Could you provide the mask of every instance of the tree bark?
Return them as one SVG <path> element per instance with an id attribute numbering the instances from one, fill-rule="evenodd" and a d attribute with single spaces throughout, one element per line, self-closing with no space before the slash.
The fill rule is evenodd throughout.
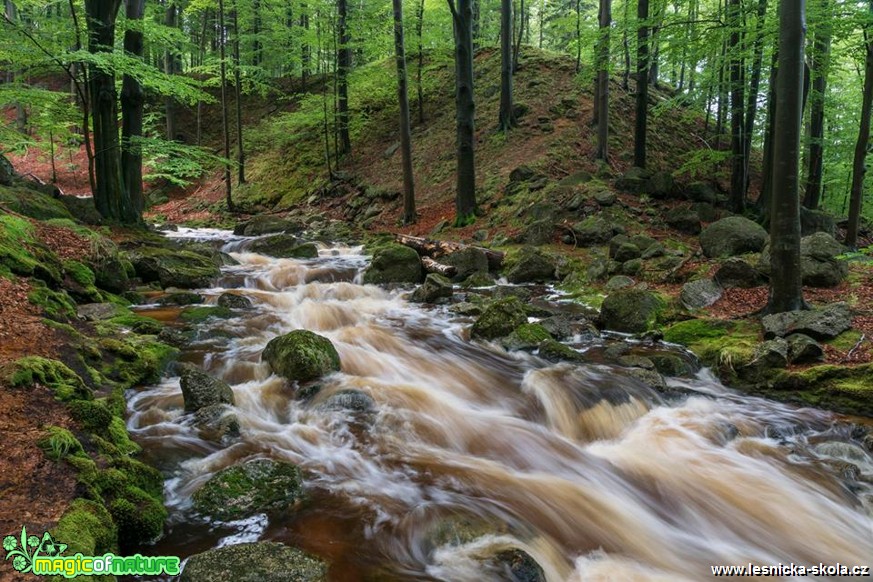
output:
<path id="1" fill-rule="evenodd" d="M 220 64 L 221 102 L 225 160 L 224 178 L 225 184 L 226 202 L 229 212 L 234 212 L 234 206 L 232 198 L 232 179 L 230 161 L 231 152 L 230 146 L 229 118 L 227 92 L 226 55 L 226 46 L 227 31 L 225 25 L 225 19 L 224 0 L 218 0 L 219 24 L 218 40 Z"/>
<path id="2" fill-rule="evenodd" d="M 762 70 L 764 42 L 764 23 L 766 15 L 767 0 L 759 0 L 758 4 L 755 34 L 754 51 L 750 85 L 746 108 L 745 118 L 744 141 L 745 164 L 744 173 L 744 189 L 747 193 L 750 182 L 749 166 L 753 131 L 756 114 L 759 89 Z"/>
<path id="3" fill-rule="evenodd" d="M 395 49 L 398 85 L 398 95 L 400 114 L 400 127 L 402 162 L 404 197 L 404 207 L 403 220 L 404 224 L 413 224 L 417 218 L 416 213 L 411 145 L 410 113 L 409 108 L 407 82 L 407 72 L 404 41 L 402 0 L 393 0 Z"/>
<path id="4" fill-rule="evenodd" d="M 142 86 L 138 80 L 132 76 L 124 74 L 122 84 L 121 100 L 122 116 L 122 144 L 121 163 L 123 171 L 124 184 L 136 213 L 141 215 L 145 205 L 142 184 L 142 156 L 141 147 L 137 140 L 143 136 L 143 112 L 144 94 Z M 143 33 L 134 26 L 125 30 L 124 49 L 126 53 L 140 59 L 143 55 Z M 142 21 L 143 17 L 145 0 L 127 0 L 126 17 L 129 21 Z"/>
<path id="5" fill-rule="evenodd" d="M 776 88 L 778 76 L 778 50 L 774 50 L 772 58 L 769 85 L 767 112 L 763 152 L 762 177 L 762 190 L 755 205 L 760 215 L 769 216 L 773 187 L 773 132 L 775 125 L 776 99 Z"/>
<path id="6" fill-rule="evenodd" d="M 302 91 L 305 92 L 306 90 L 311 67 L 311 47 L 305 39 L 301 43 L 301 79 Z M 301 4 L 300 27 L 307 33 L 309 29 L 309 16 L 307 11 L 308 7 L 305 3 Z"/>
<path id="7" fill-rule="evenodd" d="M 338 8 L 337 39 L 338 43 L 337 60 L 338 121 L 338 127 L 340 143 L 338 150 L 339 155 L 351 152 L 351 146 L 349 130 L 348 77 L 352 56 L 347 26 L 348 7 L 347 0 L 338 0 Z"/>
<path id="8" fill-rule="evenodd" d="M 745 181 L 746 158 L 744 131 L 745 127 L 744 118 L 745 97 L 744 92 L 743 72 L 745 65 L 741 54 L 742 44 L 742 0 L 730 0 L 728 8 L 728 21 L 731 28 L 729 42 L 731 121 L 731 140 L 732 164 L 730 198 L 732 212 L 742 214 L 745 209 Z"/>
<path id="9" fill-rule="evenodd" d="M 246 184 L 245 171 L 245 159 L 243 129 L 241 100 L 242 96 L 241 73 L 240 44 L 239 16 L 238 9 L 237 0 L 234 0 L 233 9 L 233 24 L 234 30 L 233 59 L 235 86 L 236 124 L 236 130 L 238 154 L 238 184 Z"/>
<path id="10" fill-rule="evenodd" d="M 600 28 L 600 34 L 597 45 L 597 101 L 596 105 L 598 130 L 598 148 L 596 154 L 596 158 L 608 163 L 609 98 L 609 50 L 611 19 L 611 0 L 600 0 L 599 24 Z"/>
<path id="11" fill-rule="evenodd" d="M 827 0 L 822 0 L 821 7 L 823 16 L 821 24 L 814 29 L 815 37 L 813 48 L 812 63 L 811 71 L 813 78 L 811 85 L 810 112 L 810 138 L 808 152 L 807 180 L 803 206 L 810 209 L 818 209 L 821 197 L 823 162 L 824 112 L 825 97 L 829 67 L 832 30 L 832 22 L 831 3 Z"/>
<path id="12" fill-rule="evenodd" d="M 457 148 L 457 168 L 456 213 L 455 226 L 465 226 L 474 222 L 477 209 L 475 190 L 475 158 L 474 154 L 475 132 L 475 115 L 473 65 L 473 42 L 472 25 L 473 19 L 472 0 L 447 0 L 452 14 L 455 45 Z"/>
<path id="13" fill-rule="evenodd" d="M 865 29 L 866 53 L 864 83 L 859 134 L 855 149 L 853 163 L 852 181 L 850 196 L 846 245 L 853 249 L 857 246 L 863 197 L 863 187 L 866 170 L 865 162 L 868 148 L 871 126 L 871 107 L 873 107 L 873 25 L 868 23 Z M 871 17 L 873 17 L 873 0 L 870 0 Z"/>
<path id="14" fill-rule="evenodd" d="M 423 56 L 423 34 L 424 0 L 419 0 L 416 18 L 416 32 L 418 44 L 417 57 L 418 66 L 416 74 L 417 78 L 416 84 L 417 86 L 417 94 L 419 123 L 423 124 L 425 120 L 423 98 L 423 87 L 422 80 L 424 59 Z"/>
<path id="15" fill-rule="evenodd" d="M 623 12 L 623 24 L 622 41 L 624 57 L 624 64 L 625 66 L 623 74 L 622 86 L 625 91 L 629 91 L 629 81 L 631 65 L 631 61 L 630 46 L 628 36 L 628 30 L 630 21 L 629 10 L 630 2 L 626 0 L 624 3 Z"/>
<path id="16" fill-rule="evenodd" d="M 258 67 L 261 65 L 262 57 L 262 52 L 260 36 L 261 22 L 260 0 L 252 0 L 253 18 L 253 25 L 252 34 L 253 38 L 252 53 L 252 62 L 253 66 Z"/>
<path id="17" fill-rule="evenodd" d="M 90 71 L 90 93 L 93 127 L 96 188 L 93 194 L 96 208 L 104 218 L 128 223 L 135 223 L 140 220 L 125 188 L 121 168 L 121 149 L 117 122 L 118 116 L 118 102 L 114 75 L 91 64 Z M 89 36 L 89 53 L 111 52 L 114 47 L 116 17 L 121 4 L 121 0 L 86 0 L 85 5 Z"/>
<path id="18" fill-rule="evenodd" d="M 437 259 L 445 255 L 469 248 L 477 249 L 483 252 L 488 260 L 489 270 L 496 271 L 501 268 L 505 255 L 503 252 L 476 246 L 449 241 L 440 241 L 400 234 L 395 236 L 396 242 L 414 249 L 421 255 Z"/>
<path id="19" fill-rule="evenodd" d="M 501 0 L 501 84 L 498 129 L 502 131 L 508 131 L 517 125 L 513 109 L 513 73 L 514 67 L 512 49 L 513 32 L 512 27 L 512 16 L 513 0 Z"/>
<path id="20" fill-rule="evenodd" d="M 646 164 L 647 110 L 648 106 L 649 59 L 648 48 L 648 20 L 649 0 L 638 0 L 638 27 L 637 36 L 638 40 L 637 55 L 637 77 L 636 82 L 637 86 L 634 155 L 634 165 L 641 168 L 645 168 Z"/>
<path id="21" fill-rule="evenodd" d="M 774 157 L 773 180 L 774 186 L 770 216 L 771 280 L 769 301 L 766 310 L 770 313 L 778 313 L 806 308 L 802 293 L 800 255 L 800 237 L 799 162 L 802 112 L 804 66 L 805 0 L 784 0 L 780 3 L 779 74 L 777 79 L 776 96 L 777 100 L 774 133 Z"/>
<path id="22" fill-rule="evenodd" d="M 177 135 L 177 105 L 174 98 L 167 96 L 165 100 L 166 132 L 166 139 L 170 141 L 175 140 Z M 164 24 L 170 28 L 178 28 L 178 8 L 174 0 L 167 0 Z M 164 72 L 168 75 L 173 75 L 177 73 L 177 57 L 171 48 L 167 48 L 164 53 Z"/>

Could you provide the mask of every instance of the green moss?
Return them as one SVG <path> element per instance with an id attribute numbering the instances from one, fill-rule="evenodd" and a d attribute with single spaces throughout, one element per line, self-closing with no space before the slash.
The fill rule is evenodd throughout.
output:
<path id="1" fill-rule="evenodd" d="M 713 367 L 724 381 L 733 381 L 737 379 L 737 372 L 752 361 L 755 347 L 760 343 L 760 325 L 754 322 L 698 319 L 679 322 L 664 331 L 664 341 L 684 345 L 694 353 L 705 366 Z"/>
<path id="2" fill-rule="evenodd" d="M 863 333 L 857 330 L 849 330 L 844 332 L 835 338 L 825 343 L 842 352 L 846 353 L 856 346 L 863 336 Z"/>
<path id="3" fill-rule="evenodd" d="M 212 317 L 225 319 L 233 317 L 233 311 L 227 307 L 215 306 L 204 306 L 200 307 L 189 307 L 182 311 L 180 317 L 182 321 L 191 324 L 197 324 L 202 323 Z"/>
<path id="4" fill-rule="evenodd" d="M 178 353 L 178 349 L 162 343 L 146 339 L 134 338 L 119 340 L 104 338 L 99 342 L 105 354 L 112 357 L 104 357 L 102 372 L 105 376 L 127 387 L 150 383 L 158 380 L 168 364 Z"/>
<path id="5" fill-rule="evenodd" d="M 141 447 L 130 439 L 123 419 L 119 417 L 113 417 L 106 430 L 109 440 L 118 450 L 122 454 L 133 454 L 141 451 Z"/>
<path id="6" fill-rule="evenodd" d="M 47 316 L 63 320 L 68 320 L 76 316 L 76 306 L 72 299 L 68 296 L 66 292 L 56 292 L 42 285 L 38 284 L 28 295 L 29 302 L 42 308 Z"/>
<path id="7" fill-rule="evenodd" d="M 75 282 L 87 288 L 95 286 L 95 276 L 92 270 L 81 262 L 72 260 L 62 262 L 65 273 L 71 277 Z"/>
<path id="8" fill-rule="evenodd" d="M 848 414 L 868 417 L 873 416 L 873 363 L 857 366 L 822 365 L 796 372 L 783 372 L 775 382 L 772 390 L 765 393 L 771 397 L 801 402 L 808 405 L 825 408 Z"/>
<path id="9" fill-rule="evenodd" d="M 508 297 L 496 301 L 490 304 L 474 324 L 471 330 L 471 337 L 480 339 L 493 340 L 510 334 L 514 330 L 527 322 L 527 316 L 523 303 L 516 297 Z"/>
<path id="10" fill-rule="evenodd" d="M 135 486 L 156 498 L 160 498 L 163 493 L 164 478 L 160 471 L 135 459 L 126 456 L 117 458 L 112 461 L 112 467 L 125 475 L 127 483 Z"/>
<path id="11" fill-rule="evenodd" d="M 164 327 L 162 323 L 152 318 L 140 316 L 132 312 L 112 318 L 107 323 L 117 326 L 121 326 L 141 335 L 158 335 Z M 102 326 L 98 324 L 98 331 L 103 335 L 111 335 L 117 331 L 109 327 L 104 323 Z"/>
<path id="12" fill-rule="evenodd" d="M 664 331 L 664 340 L 668 342 L 688 346 L 709 339 L 716 339 L 726 336 L 729 332 L 731 326 L 731 322 L 720 320 L 692 319 L 675 324 Z"/>
<path id="13" fill-rule="evenodd" d="M 45 358 L 37 356 L 30 356 L 17 360 L 12 366 L 12 371 L 9 377 L 10 383 L 16 387 L 29 387 L 38 383 L 53 389 L 58 398 L 65 401 L 92 398 L 91 391 L 77 374 L 60 361 Z"/>
<path id="14" fill-rule="evenodd" d="M 76 400 L 70 403 L 69 407 L 72 417 L 86 430 L 90 432 L 99 432 L 106 431 L 112 421 L 114 416 L 112 412 L 103 402 L 97 401 Z"/>
<path id="15" fill-rule="evenodd" d="M 18 213 L 39 220 L 56 219 L 69 219 L 73 217 L 60 200 L 34 189 L 24 186 L 0 186 L 0 204 Z"/>
<path id="16" fill-rule="evenodd" d="M 22 276 L 32 276 L 55 284 L 61 281 L 61 272 L 59 263 L 56 256 L 35 239 L 33 226 L 27 220 L 17 217 L 5 214 L 0 216 L 0 265 L 10 272 Z"/>
<path id="17" fill-rule="evenodd" d="M 37 443 L 47 457 L 55 461 L 59 461 L 71 456 L 79 456 L 84 455 L 84 450 L 81 444 L 75 436 L 69 431 L 61 427 L 51 426 L 46 429 L 46 435 L 41 438 Z"/>
<path id="18" fill-rule="evenodd" d="M 167 517 L 167 512 L 162 503 L 138 487 L 128 486 L 124 491 L 122 496 L 118 497 L 109 504 L 109 511 L 118 529 L 118 543 L 123 548 L 127 548 L 152 541 L 162 534 L 164 523 Z"/>
<path id="19" fill-rule="evenodd" d="M 75 499 L 67 509 L 52 532 L 53 536 L 58 540 L 68 545 L 65 555 L 74 555 L 78 553 L 90 556 L 101 555 L 107 552 L 113 552 L 117 550 L 115 525 L 110 514 L 103 505 L 94 501 L 83 499 Z"/>
<path id="20" fill-rule="evenodd" d="M 268 362 L 275 373 L 284 377 L 290 381 L 298 381 L 303 382 L 316 379 L 332 372 L 339 371 L 341 367 L 339 354 L 329 339 L 306 330 L 295 330 L 285 335 L 275 338 L 268 343 L 262 355 L 263 360 Z"/>
<path id="21" fill-rule="evenodd" d="M 531 324 L 527 323 L 521 325 L 515 329 L 513 333 L 517 335 L 522 341 L 534 343 L 539 343 L 548 339 L 552 339 L 551 335 L 541 324 Z"/>

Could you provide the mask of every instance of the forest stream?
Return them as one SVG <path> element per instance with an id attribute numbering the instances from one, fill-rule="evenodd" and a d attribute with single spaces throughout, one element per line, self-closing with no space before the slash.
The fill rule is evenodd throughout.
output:
<path id="1" fill-rule="evenodd" d="M 166 536 L 140 552 L 186 557 L 220 545 L 272 539 L 297 546 L 330 562 L 330 580 L 424 580 L 479 581 L 511 579 L 500 563 L 485 558 L 512 549 L 522 550 L 540 565 L 546 580 L 698 580 L 711 577 L 711 566 L 748 564 L 869 565 L 873 552 L 873 457 L 853 441 L 852 422 L 828 412 L 795 407 L 730 391 L 704 369 L 691 379 L 668 379 L 670 390 L 661 394 L 603 364 L 552 364 L 533 355 L 468 340 L 471 319 L 451 312 L 446 306 L 420 306 L 403 300 L 403 291 L 360 284 L 367 258 L 359 247 L 321 246 L 317 260 L 274 259 L 246 251 L 251 240 L 219 231 L 183 231 L 174 235 L 212 241 L 239 263 L 224 267 L 215 288 L 201 291 L 212 304 L 227 290 L 248 296 L 255 308 L 235 311 L 232 319 L 206 321 L 181 357 L 231 384 L 242 437 L 225 447 L 200 438 L 184 408 L 178 376 L 130 392 L 128 428 L 145 450 L 146 459 L 164 471 L 166 500 L 170 513 Z M 219 470 L 257 456 L 290 462 L 302 468 L 309 501 L 292 511 L 225 524 L 205 521 L 192 510 L 191 495 Z M 260 360 L 267 341 L 295 329 L 308 329 L 331 339 L 340 355 L 343 370 L 322 380 L 319 390 L 296 390 Z M 440 534 L 453 519 L 489 524 L 488 535 L 450 544 Z M 356 412 L 330 405 L 332 396 L 351 389 L 372 398 L 372 409 Z M 144 305 L 141 313 L 172 321 L 178 313 Z M 594 349 L 601 340 L 578 337 L 567 343 L 578 350 Z M 561 303 L 546 289 L 546 301 Z"/>

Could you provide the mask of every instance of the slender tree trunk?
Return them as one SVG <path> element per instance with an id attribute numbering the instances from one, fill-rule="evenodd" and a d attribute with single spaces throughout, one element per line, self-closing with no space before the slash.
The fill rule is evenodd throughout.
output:
<path id="1" fill-rule="evenodd" d="M 242 96 L 241 73 L 240 44 L 239 17 L 237 0 L 234 0 L 233 9 L 233 24 L 234 30 L 233 59 L 235 86 L 236 124 L 236 128 L 238 155 L 238 184 L 246 184 L 245 171 L 245 161 L 242 110 L 241 100 Z"/>
<path id="2" fill-rule="evenodd" d="M 395 49 L 398 85 L 398 95 L 400 114 L 400 127 L 404 196 L 404 207 L 403 220 L 404 224 L 411 224 L 416 222 L 416 215 L 411 145 L 410 115 L 407 86 L 407 73 L 404 42 L 402 0 L 393 0 L 394 16 Z"/>
<path id="3" fill-rule="evenodd" d="M 850 196 L 846 245 L 852 248 L 857 247 L 863 196 L 863 188 L 866 171 L 865 161 L 867 156 L 871 125 L 871 107 L 873 107 L 873 26 L 868 21 L 864 35 L 866 43 L 866 52 L 865 69 L 859 134 L 854 153 L 851 192 Z M 873 17 L 873 0 L 870 0 L 871 17 Z"/>
<path id="4" fill-rule="evenodd" d="M 347 77 L 351 66 L 351 52 L 350 41 L 347 29 L 347 19 L 348 11 L 347 0 L 338 0 L 338 29 L 337 76 L 339 137 L 340 141 L 339 154 L 345 154 L 351 152 L 351 144 L 349 130 L 349 114 Z"/>
<path id="5" fill-rule="evenodd" d="M 473 89 L 473 36 L 472 32 L 473 12 L 471 0 L 447 0 L 452 13 L 455 45 L 456 93 L 457 123 L 457 167 L 456 214 L 455 226 L 464 226 L 473 222 L 477 211 L 475 191 L 475 161 L 474 154 L 475 132 L 475 109 Z"/>
<path id="6" fill-rule="evenodd" d="M 630 14 L 629 12 L 630 0 L 624 0 L 623 11 L 623 23 L 622 42 L 624 54 L 624 64 L 625 66 L 623 76 L 622 86 L 625 91 L 629 91 L 629 81 L 631 66 L 631 57 L 629 40 L 628 35 L 628 31 L 630 24 Z"/>
<path id="7" fill-rule="evenodd" d="M 253 20 L 252 37 L 253 35 L 252 56 L 252 66 L 259 67 L 262 61 L 261 34 L 261 9 L 260 11 L 261 4 L 260 0 L 252 0 Z"/>
<path id="8" fill-rule="evenodd" d="M 127 223 L 136 223 L 139 219 L 125 188 L 121 168 L 121 150 L 117 123 L 118 115 L 118 102 L 114 75 L 92 65 L 90 77 L 90 96 L 92 103 L 94 135 L 96 188 L 94 198 L 96 209 L 106 218 Z M 115 38 L 115 23 L 121 0 L 85 0 L 85 7 L 89 33 L 89 52 L 97 54 L 113 50 Z"/>
<path id="9" fill-rule="evenodd" d="M 177 105 L 174 97 L 165 97 L 165 104 L 166 126 L 166 139 L 171 141 L 176 139 L 177 133 Z M 175 0 L 168 0 L 165 9 L 165 26 L 172 28 L 178 28 L 178 9 Z M 173 75 L 177 73 L 177 56 L 170 47 L 164 51 L 164 70 L 167 75 Z"/>
<path id="10" fill-rule="evenodd" d="M 544 35 L 545 11 L 545 0 L 540 0 L 539 8 L 538 13 L 539 29 L 538 42 L 538 48 L 541 49 L 543 48 Z"/>
<path id="11" fill-rule="evenodd" d="M 512 12 L 513 0 L 501 0 L 501 85 L 498 127 L 500 131 L 508 131 L 517 125 L 513 109 L 513 65 L 512 42 L 513 38 L 512 23 L 513 16 Z"/>
<path id="12" fill-rule="evenodd" d="M 810 137 L 808 153 L 808 167 L 806 189 L 804 200 L 804 206 L 810 209 L 817 209 L 821 198 L 822 177 L 823 165 L 824 111 L 825 97 L 829 69 L 832 23 L 831 2 L 827 0 L 822 0 L 821 7 L 823 13 L 821 24 L 814 29 L 815 38 L 812 59 L 813 63 L 812 70 L 813 75 L 810 120 Z"/>
<path id="13" fill-rule="evenodd" d="M 779 7 L 780 32 L 779 45 L 779 72 L 776 91 L 777 100 L 774 133 L 774 161 L 773 182 L 779 188 L 774 188 L 770 216 L 771 279 L 769 302 L 766 311 L 770 313 L 778 313 L 803 309 L 805 305 L 802 294 L 800 252 L 800 237 L 799 162 L 802 112 L 804 38 L 805 34 L 805 0 L 782 0 Z"/>
<path id="14" fill-rule="evenodd" d="M 634 154 L 634 166 L 645 168 L 646 162 L 647 113 L 648 103 L 649 62 L 648 45 L 648 18 L 649 0 L 638 0 L 638 27 L 637 36 L 638 40 L 637 55 L 637 77 L 636 82 L 637 86 Z"/>
<path id="15" fill-rule="evenodd" d="M 731 99 L 731 140 L 732 164 L 730 196 L 732 211 L 741 215 L 745 209 L 745 197 L 746 185 L 745 174 L 746 162 L 745 139 L 743 134 L 745 126 L 744 117 L 745 98 L 744 93 L 743 72 L 745 65 L 741 52 L 742 46 L 742 24 L 741 20 L 742 0 L 730 0 L 728 18 L 731 28 L 729 40 Z"/>
<path id="16" fill-rule="evenodd" d="M 759 214 L 766 216 L 765 223 L 769 218 L 773 188 L 773 133 L 775 125 L 776 99 L 776 86 L 778 75 L 778 50 L 774 50 L 772 58 L 770 76 L 768 96 L 767 119 L 765 129 L 763 150 L 762 185 L 761 193 L 756 203 Z"/>
<path id="17" fill-rule="evenodd" d="M 596 158 L 608 163 L 609 95 L 609 51 L 611 19 L 611 0 L 600 0 L 599 19 L 600 34 L 597 45 L 597 100 L 598 146 Z"/>
<path id="18" fill-rule="evenodd" d="M 231 157 L 230 143 L 229 120 L 227 89 L 226 52 L 227 30 L 225 26 L 224 0 L 218 0 L 219 29 L 218 33 L 219 41 L 220 72 L 221 94 L 222 124 L 223 129 L 225 162 L 224 176 L 227 208 L 230 213 L 235 211 L 232 197 L 232 181 L 230 155 Z"/>
<path id="19" fill-rule="evenodd" d="M 481 0 L 472 0 L 472 25 L 473 51 L 478 50 L 481 33 Z"/>
<path id="20" fill-rule="evenodd" d="M 763 60 L 764 38 L 764 23 L 766 15 L 767 0 L 759 0 L 755 31 L 754 51 L 749 93 L 747 99 L 745 118 L 744 141 L 745 164 L 744 173 L 745 192 L 747 191 L 750 183 L 750 176 L 749 167 L 752 139 L 756 114 Z"/>
<path id="21" fill-rule="evenodd" d="M 578 75 L 581 69 L 581 0 L 576 0 L 575 6 L 576 14 L 576 42 L 577 46 L 575 70 Z"/>
<path id="22" fill-rule="evenodd" d="M 522 39 L 525 33 L 526 15 L 526 11 L 525 0 L 520 0 L 520 8 L 518 14 L 519 27 L 515 39 L 515 44 L 513 52 L 512 67 L 512 73 L 515 73 L 518 69 Z"/>
<path id="23" fill-rule="evenodd" d="M 310 74 L 311 62 L 311 48 L 307 40 L 304 39 L 301 43 L 301 77 L 302 91 L 305 92 L 307 87 L 308 78 Z M 304 31 L 304 37 L 309 29 L 309 25 L 308 4 L 301 4 L 300 26 Z"/>
<path id="24" fill-rule="evenodd" d="M 122 116 L 122 145 L 121 162 L 125 187 L 136 213 L 141 215 L 145 206 L 142 184 L 142 156 L 141 147 L 137 140 L 143 136 L 143 110 L 144 94 L 142 86 L 134 76 L 124 74 L 122 84 L 121 100 Z M 129 27 L 124 34 L 124 49 L 127 54 L 141 59 L 143 55 L 143 33 L 135 27 Z M 127 0 L 126 17 L 129 22 L 141 22 L 143 18 L 145 0 Z"/>
<path id="25" fill-rule="evenodd" d="M 90 80 L 88 74 L 88 68 L 84 66 L 78 67 L 75 63 L 71 68 L 71 82 L 82 106 L 82 132 L 88 164 L 89 183 L 92 193 L 97 192 L 96 167 L 90 129 L 90 105 L 91 101 L 90 92 Z M 75 41 L 74 50 L 80 50 L 82 46 L 81 31 L 74 0 L 67 0 L 73 25 Z M 79 67 L 81 69 L 83 83 L 79 83 L 76 72 Z"/>
<path id="26" fill-rule="evenodd" d="M 419 116 L 419 123 L 423 124 L 425 120 L 424 110 L 423 87 L 422 79 L 424 59 L 423 54 L 423 36 L 424 0 L 419 0 L 416 18 L 416 32 L 418 44 L 417 49 L 417 61 L 418 65 L 416 73 L 417 77 L 416 81 L 417 89 L 418 112 Z"/>
<path id="27" fill-rule="evenodd" d="M 209 9 L 203 11 L 201 35 L 199 43 L 199 60 L 202 65 L 205 58 L 205 49 L 206 35 L 209 18 Z M 196 143 L 199 147 L 202 143 L 202 118 L 203 102 L 202 100 L 198 100 L 196 112 Z"/>
<path id="28" fill-rule="evenodd" d="M 325 160 L 328 172 L 328 179 L 332 180 L 334 176 L 331 159 L 329 118 L 327 100 L 327 90 L 325 86 L 325 90 L 322 93 L 323 123 L 323 131 Z M 322 73 L 322 69 L 326 70 L 327 66 L 322 67 L 323 58 L 322 41 L 322 25 L 318 10 L 316 10 L 316 36 L 317 40 L 316 55 L 316 74 Z"/>

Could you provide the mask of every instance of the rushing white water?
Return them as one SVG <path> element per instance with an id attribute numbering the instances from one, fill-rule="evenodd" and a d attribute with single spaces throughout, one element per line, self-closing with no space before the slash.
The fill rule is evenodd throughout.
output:
<path id="1" fill-rule="evenodd" d="M 406 303 L 399 292 L 358 284 L 366 260 L 359 248 L 322 247 L 318 260 L 273 259 L 244 251 L 247 243 L 236 241 L 225 247 L 240 264 L 225 268 L 221 286 L 203 292 L 213 300 L 227 288 L 249 297 L 257 308 L 230 320 L 209 324 L 189 351 L 210 373 L 232 384 L 243 438 L 226 448 L 200 439 L 184 409 L 177 377 L 131 394 L 129 426 L 140 443 L 171 474 L 165 486 L 175 528 L 191 520 L 190 495 L 218 470 L 250 457 L 267 456 L 300 464 L 324 514 L 309 516 L 310 549 L 343 566 L 331 569 L 332 579 L 431 579 L 469 581 L 506 579 L 486 558 L 511 548 L 523 550 L 540 564 L 547 580 L 698 580 L 711 577 L 710 565 L 873 564 L 873 457 L 850 439 L 849 428 L 828 413 L 737 395 L 703 372 L 694 380 L 670 380 L 692 396 L 667 402 L 647 388 L 605 366 L 553 365 L 529 355 L 467 340 L 469 320 Z M 308 329 L 332 339 L 341 357 L 342 371 L 324 380 L 321 390 L 310 400 L 295 400 L 295 388 L 271 374 L 259 356 L 269 339 L 295 329 Z M 240 531 L 223 541 L 204 524 L 200 547 L 282 535 L 282 522 L 265 529 L 260 517 L 237 525 Z M 353 389 L 366 393 L 376 402 L 376 413 L 367 419 L 320 405 L 338 391 Z M 447 543 L 437 535 L 440 525 L 458 517 L 490 524 L 490 533 L 463 543 Z M 857 471 L 845 481 L 837 469 L 850 463 Z"/>

